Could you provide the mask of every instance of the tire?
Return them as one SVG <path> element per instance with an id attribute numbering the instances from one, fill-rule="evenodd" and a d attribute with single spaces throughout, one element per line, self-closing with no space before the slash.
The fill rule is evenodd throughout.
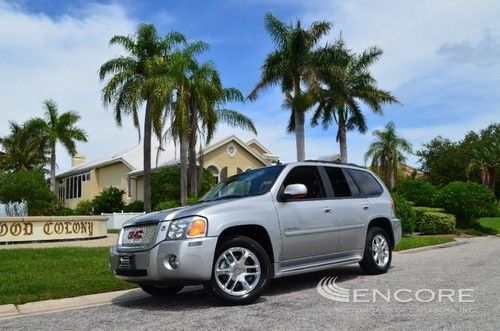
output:
<path id="1" fill-rule="evenodd" d="M 262 246 L 254 240 L 243 236 L 232 236 L 223 239 L 216 249 L 213 265 L 211 280 L 204 286 L 214 298 L 224 305 L 243 305 L 251 303 L 258 299 L 267 287 L 269 283 L 271 275 L 271 263 L 268 255 Z"/>
<path id="2" fill-rule="evenodd" d="M 145 292 L 153 296 L 171 296 L 176 294 L 182 290 L 184 286 L 163 286 L 147 285 L 143 285 L 141 284 L 140 286 L 144 292 Z"/>
<path id="3" fill-rule="evenodd" d="M 363 272 L 366 274 L 381 274 L 387 272 L 390 267 L 392 259 L 392 254 L 389 237 L 386 231 L 379 227 L 370 227 L 368 230 L 365 245 L 364 253 L 362 261 L 359 263 Z M 378 250 L 378 255 L 373 251 Z"/>

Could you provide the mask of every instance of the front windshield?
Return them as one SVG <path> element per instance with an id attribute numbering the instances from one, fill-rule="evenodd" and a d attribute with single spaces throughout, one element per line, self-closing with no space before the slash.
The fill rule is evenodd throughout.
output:
<path id="1" fill-rule="evenodd" d="M 260 195 L 268 192 L 271 188 L 280 173 L 284 167 L 283 165 L 276 165 L 247 171 L 228 178 L 215 186 L 207 192 L 200 202 L 214 201 L 224 199 L 237 198 Z"/>

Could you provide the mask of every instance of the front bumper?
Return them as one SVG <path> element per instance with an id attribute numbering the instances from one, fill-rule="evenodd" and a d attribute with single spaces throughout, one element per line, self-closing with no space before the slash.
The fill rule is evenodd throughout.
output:
<path id="1" fill-rule="evenodd" d="M 392 218 L 391 221 L 393 231 L 394 239 L 394 247 L 401 241 L 402 233 L 402 229 L 401 222 L 400 220 L 396 218 Z"/>
<path id="2" fill-rule="evenodd" d="M 116 246 L 111 247 L 109 261 L 110 267 L 117 278 L 136 283 L 192 283 L 207 281 L 211 278 L 212 269 L 217 237 L 207 237 L 201 238 L 182 240 L 163 241 L 150 249 L 143 251 L 120 250 L 120 247 Z M 176 256 L 179 263 L 178 267 L 174 268 L 169 264 L 169 260 L 172 255 Z M 127 259 L 128 263 L 124 264 L 122 259 Z"/>

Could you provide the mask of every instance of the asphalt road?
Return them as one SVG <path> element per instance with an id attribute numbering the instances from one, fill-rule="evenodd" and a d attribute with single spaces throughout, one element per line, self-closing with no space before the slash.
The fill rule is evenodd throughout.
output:
<path id="1" fill-rule="evenodd" d="M 204 290 L 196 288 L 168 299 L 147 298 L 129 302 L 0 321 L 0 330 L 29 329 L 93 329 L 97 330 L 196 329 L 240 329 L 244 330 L 257 329 L 288 330 L 311 329 L 438 329 L 469 329 L 500 330 L 500 238 L 496 237 L 472 238 L 465 243 L 451 247 L 396 253 L 393 257 L 393 266 L 387 274 L 376 276 L 362 276 L 357 266 L 339 268 L 328 271 L 275 280 L 260 301 L 250 306 L 236 307 L 223 307 L 215 305 Z M 337 302 L 318 295 L 317 284 L 324 276 L 338 276 L 337 285 L 350 291 L 350 302 Z M 353 302 L 356 289 L 357 301 L 364 300 L 373 301 L 371 294 L 375 289 L 384 294 L 391 293 L 390 303 L 378 296 L 376 302 Z M 453 291 L 455 295 L 438 300 L 439 289 Z M 463 299 L 475 302 L 457 302 L 459 289 L 465 289 Z M 398 289 L 404 289 L 396 297 L 401 300 L 414 300 L 406 303 L 396 300 L 394 294 Z M 432 292 L 437 296 L 430 302 L 418 301 L 432 299 Z"/>

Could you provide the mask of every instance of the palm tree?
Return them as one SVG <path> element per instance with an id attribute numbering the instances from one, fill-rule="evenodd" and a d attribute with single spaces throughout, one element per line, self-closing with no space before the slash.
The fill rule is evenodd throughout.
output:
<path id="1" fill-rule="evenodd" d="M 199 183 L 202 179 L 201 175 L 197 179 L 196 168 L 196 150 L 198 131 L 205 137 L 205 143 L 209 144 L 220 122 L 235 127 L 245 129 L 257 134 L 254 124 L 250 118 L 239 112 L 231 109 L 225 108 L 228 102 L 243 102 L 244 98 L 241 92 L 235 88 L 224 88 L 217 71 L 209 61 L 196 68 L 192 76 L 192 86 L 190 108 L 190 121 L 189 158 L 189 175 L 191 179 L 190 188 L 190 194 L 197 197 Z M 201 155 L 200 156 L 200 169 L 203 167 Z"/>
<path id="2" fill-rule="evenodd" d="M 288 125 L 288 132 L 295 132 L 297 155 L 297 161 L 303 161 L 305 156 L 305 137 L 304 131 L 305 113 L 313 104 L 314 100 L 309 93 L 302 91 L 302 85 L 311 85 L 315 78 L 315 69 L 327 63 L 327 59 L 323 58 L 318 43 L 321 38 L 327 34 L 331 27 L 330 23 L 325 21 L 313 22 L 308 29 L 303 29 L 299 20 L 294 24 L 285 24 L 272 14 L 268 12 L 265 17 L 265 28 L 273 40 L 276 48 L 267 56 L 262 67 L 261 78 L 248 97 L 252 100 L 256 99 L 260 91 L 267 87 L 279 84 L 285 97 L 285 101 L 291 109 L 291 115 Z"/>
<path id="3" fill-rule="evenodd" d="M 46 146 L 46 142 L 47 138 L 44 132 L 46 125 L 42 119 L 36 118 L 21 124 L 14 122 L 9 122 L 10 131 L 9 135 L 0 139 L 3 151 L 0 152 L 0 170 L 5 171 L 31 170 L 41 168 L 47 163 L 47 159 L 48 152 Z"/>
<path id="4" fill-rule="evenodd" d="M 337 128 L 336 140 L 340 146 L 341 162 L 348 163 L 347 146 L 347 132 L 355 129 L 364 134 L 367 130 L 366 120 L 359 103 L 363 103 L 377 114 L 383 114 L 382 105 L 388 103 L 397 103 L 397 99 L 388 91 L 379 89 L 376 82 L 368 68 L 377 61 L 382 54 L 382 50 L 376 47 L 370 48 L 359 55 L 352 53 L 346 49 L 343 41 L 340 38 L 333 48 L 345 55 L 342 60 L 335 63 L 320 71 L 318 80 L 322 83 L 317 85 L 316 93 L 318 104 L 311 120 L 312 127 L 320 123 L 326 129 L 335 121 Z"/>
<path id="5" fill-rule="evenodd" d="M 102 97 L 104 106 L 114 105 L 114 112 L 116 123 L 121 127 L 123 115 L 132 115 L 134 126 L 139 130 L 139 107 L 145 103 L 144 120 L 143 160 L 144 164 L 144 207 L 146 212 L 151 211 L 151 136 L 153 129 L 159 137 L 161 133 L 161 124 L 165 107 L 172 97 L 172 92 L 175 87 L 175 82 L 168 76 L 164 74 L 170 56 L 176 46 L 185 42 L 185 38 L 181 33 L 173 32 L 160 39 L 155 28 L 152 24 L 140 24 L 135 36 L 127 36 L 119 35 L 112 37 L 110 41 L 111 45 L 118 44 L 124 48 L 127 54 L 110 60 L 103 64 L 99 71 L 99 76 L 102 82 L 106 77 L 111 76 L 102 91 Z"/>
<path id="6" fill-rule="evenodd" d="M 375 130 L 372 134 L 376 137 L 375 141 L 371 143 L 365 155 L 365 163 L 371 158 L 371 168 L 378 173 L 383 175 L 390 189 L 394 189 L 398 164 L 406 161 L 405 153 L 412 153 L 412 147 L 410 143 L 403 138 L 398 136 L 396 131 L 394 122 L 390 122 L 385 125 L 385 130 Z"/>
<path id="7" fill-rule="evenodd" d="M 65 112 L 59 115 L 58 112 L 57 105 L 54 100 L 45 100 L 43 103 L 45 110 L 45 129 L 48 147 L 50 151 L 50 186 L 52 191 L 55 192 L 56 184 L 56 179 L 55 175 L 56 169 L 56 145 L 58 141 L 63 145 L 69 154 L 73 156 L 77 153 L 75 142 L 87 142 L 87 133 L 82 129 L 74 125 L 80 120 L 80 115 L 74 111 Z"/>

